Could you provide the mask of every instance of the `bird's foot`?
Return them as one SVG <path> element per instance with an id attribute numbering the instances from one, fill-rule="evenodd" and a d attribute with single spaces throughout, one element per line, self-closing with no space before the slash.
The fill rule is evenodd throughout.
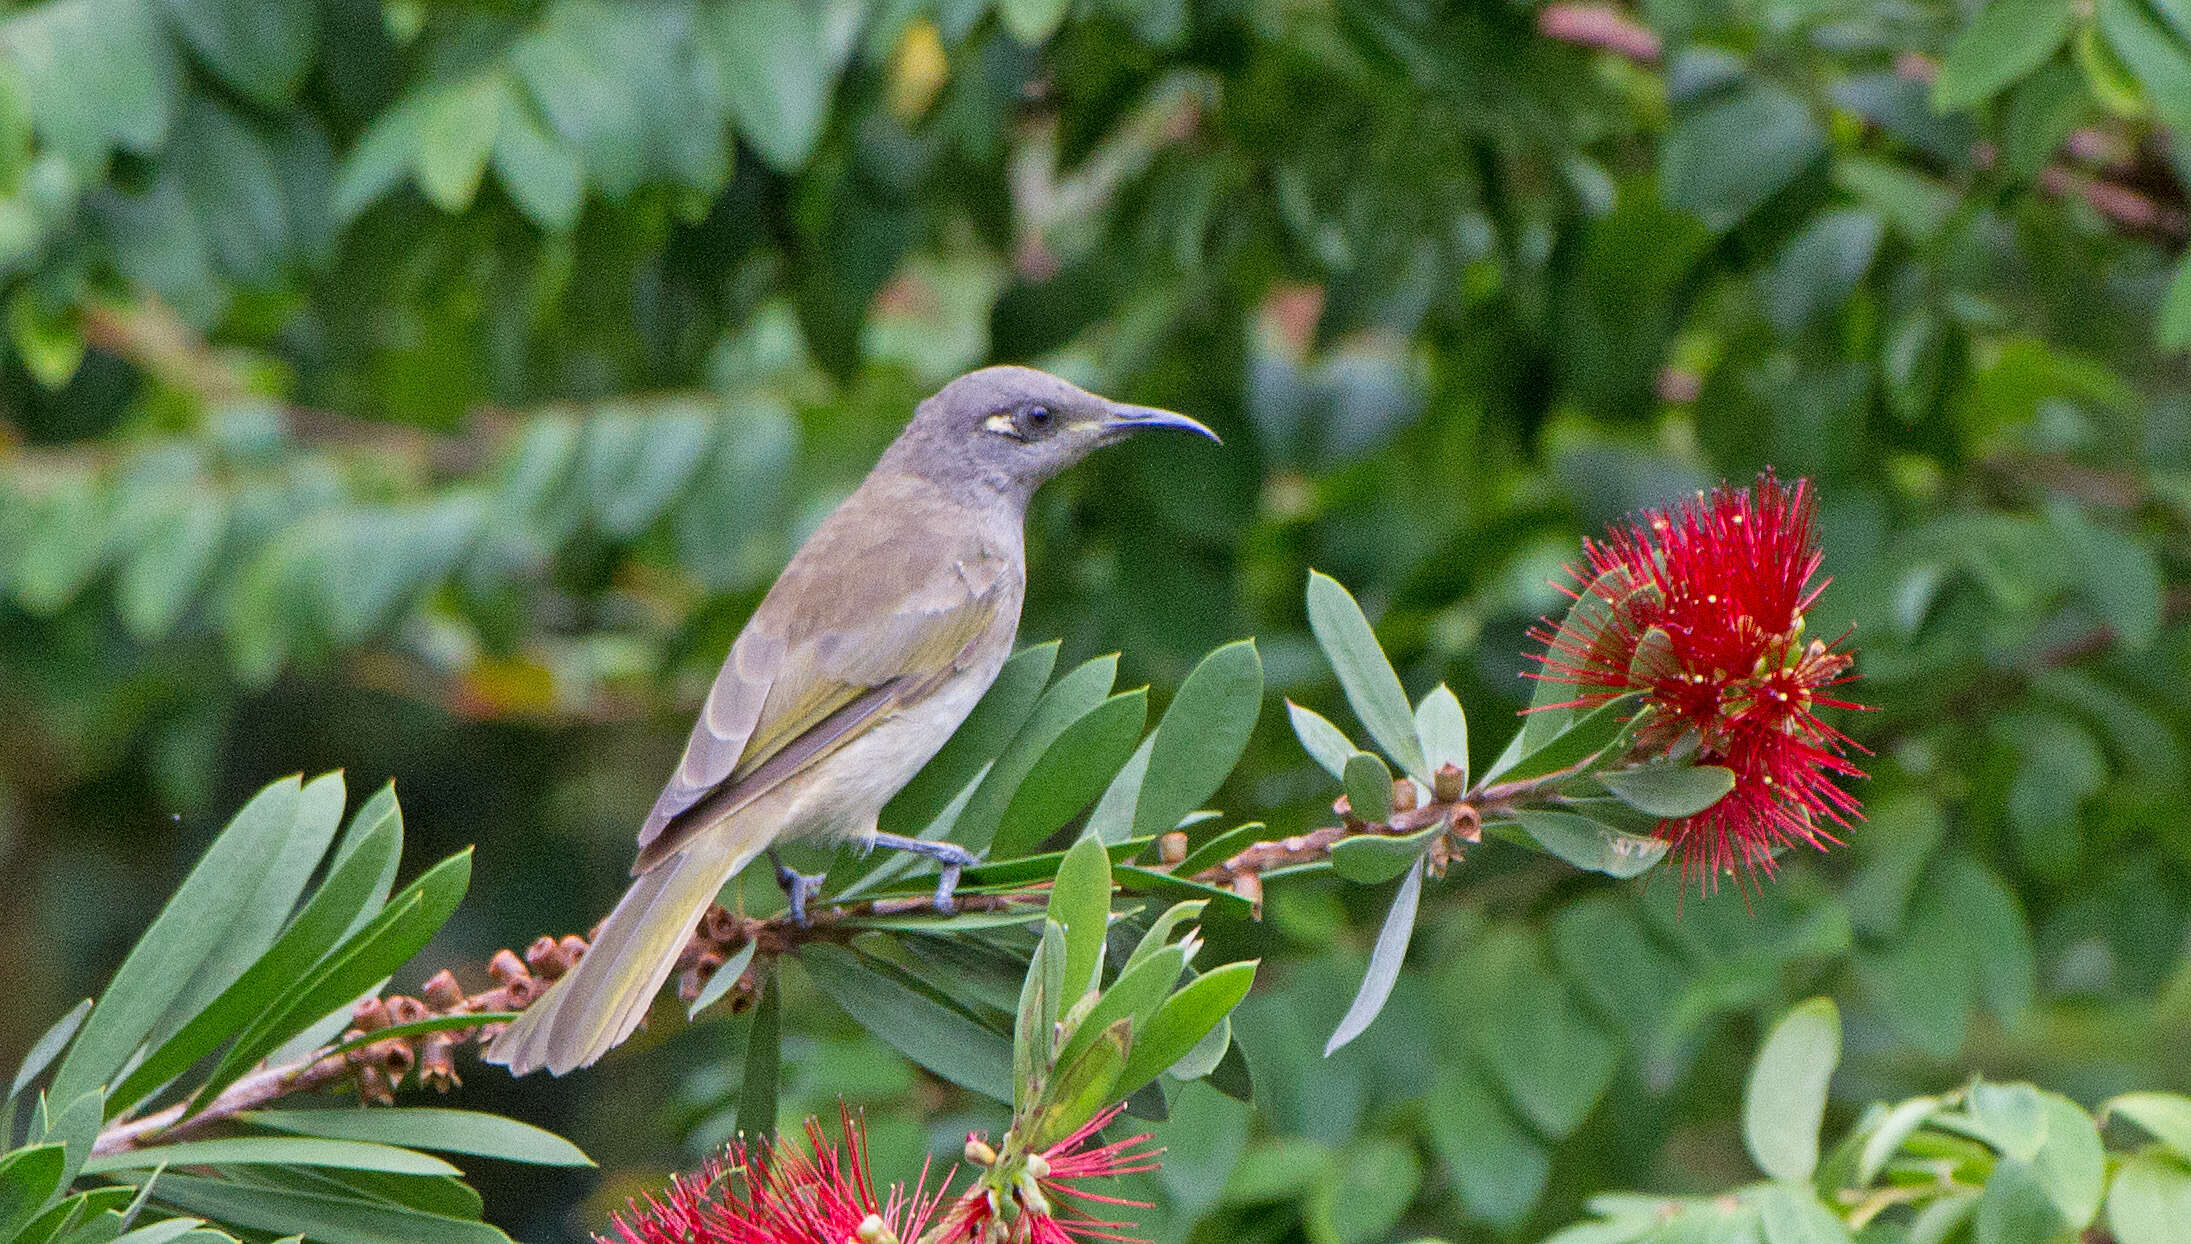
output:
<path id="1" fill-rule="evenodd" d="M 784 864 L 776 852 L 771 850 L 768 854 L 775 871 L 777 882 L 787 896 L 791 918 L 796 926 L 803 928 L 808 926 L 808 903 L 819 891 L 825 879 L 824 873 L 802 874 Z"/>
<path id="2" fill-rule="evenodd" d="M 938 861 L 940 870 L 933 900 L 934 909 L 941 914 L 950 915 L 956 908 L 954 893 L 964 869 L 980 863 L 980 857 L 962 846 L 944 841 L 935 841 L 877 832 L 871 845 L 923 855 Z"/>

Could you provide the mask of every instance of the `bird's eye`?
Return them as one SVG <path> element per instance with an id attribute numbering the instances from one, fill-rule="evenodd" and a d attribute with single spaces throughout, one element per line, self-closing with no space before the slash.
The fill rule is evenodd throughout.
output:
<path id="1" fill-rule="evenodd" d="M 1025 408 L 1021 414 L 1020 424 L 1024 433 L 1032 438 L 1046 435 L 1053 429 L 1054 417 L 1052 410 L 1045 405 L 1037 404 Z"/>

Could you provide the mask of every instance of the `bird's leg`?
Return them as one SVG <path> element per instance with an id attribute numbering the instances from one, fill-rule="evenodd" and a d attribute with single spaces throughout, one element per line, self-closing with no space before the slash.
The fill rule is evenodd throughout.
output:
<path id="1" fill-rule="evenodd" d="M 871 839 L 871 845 L 923 855 L 936 860 L 940 867 L 939 879 L 934 893 L 933 906 L 938 913 L 949 914 L 955 910 L 953 894 L 964 868 L 980 863 L 979 856 L 959 845 L 945 841 L 934 841 L 881 832 L 876 832 Z"/>
<path id="2" fill-rule="evenodd" d="M 777 852 L 772 847 L 767 853 L 774 868 L 777 881 L 786 894 L 789 901 L 790 914 L 795 925 L 803 928 L 808 925 L 807 903 L 819 890 L 824 880 L 824 874 L 802 874 L 784 864 Z"/>

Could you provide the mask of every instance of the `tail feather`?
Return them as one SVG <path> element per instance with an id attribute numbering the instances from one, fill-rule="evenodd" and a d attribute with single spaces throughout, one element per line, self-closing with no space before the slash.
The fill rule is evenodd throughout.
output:
<path id="1" fill-rule="evenodd" d="M 749 835 L 751 842 L 725 843 L 725 831 L 735 818 L 639 876 L 618 903 L 577 965 L 531 1005 L 488 1047 L 486 1061 L 506 1065 L 515 1076 L 544 1067 L 557 1076 L 591 1064 L 631 1034 L 670 975 L 697 922 L 725 883 L 767 844 L 765 835 Z"/>

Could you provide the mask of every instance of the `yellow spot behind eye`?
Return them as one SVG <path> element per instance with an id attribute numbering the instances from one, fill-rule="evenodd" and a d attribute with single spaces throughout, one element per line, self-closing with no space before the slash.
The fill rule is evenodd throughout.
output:
<path id="1" fill-rule="evenodd" d="M 989 431 L 1004 435 L 1017 437 L 1018 432 L 1010 415 L 1002 413 L 989 415 L 984 421 L 984 425 Z"/>

